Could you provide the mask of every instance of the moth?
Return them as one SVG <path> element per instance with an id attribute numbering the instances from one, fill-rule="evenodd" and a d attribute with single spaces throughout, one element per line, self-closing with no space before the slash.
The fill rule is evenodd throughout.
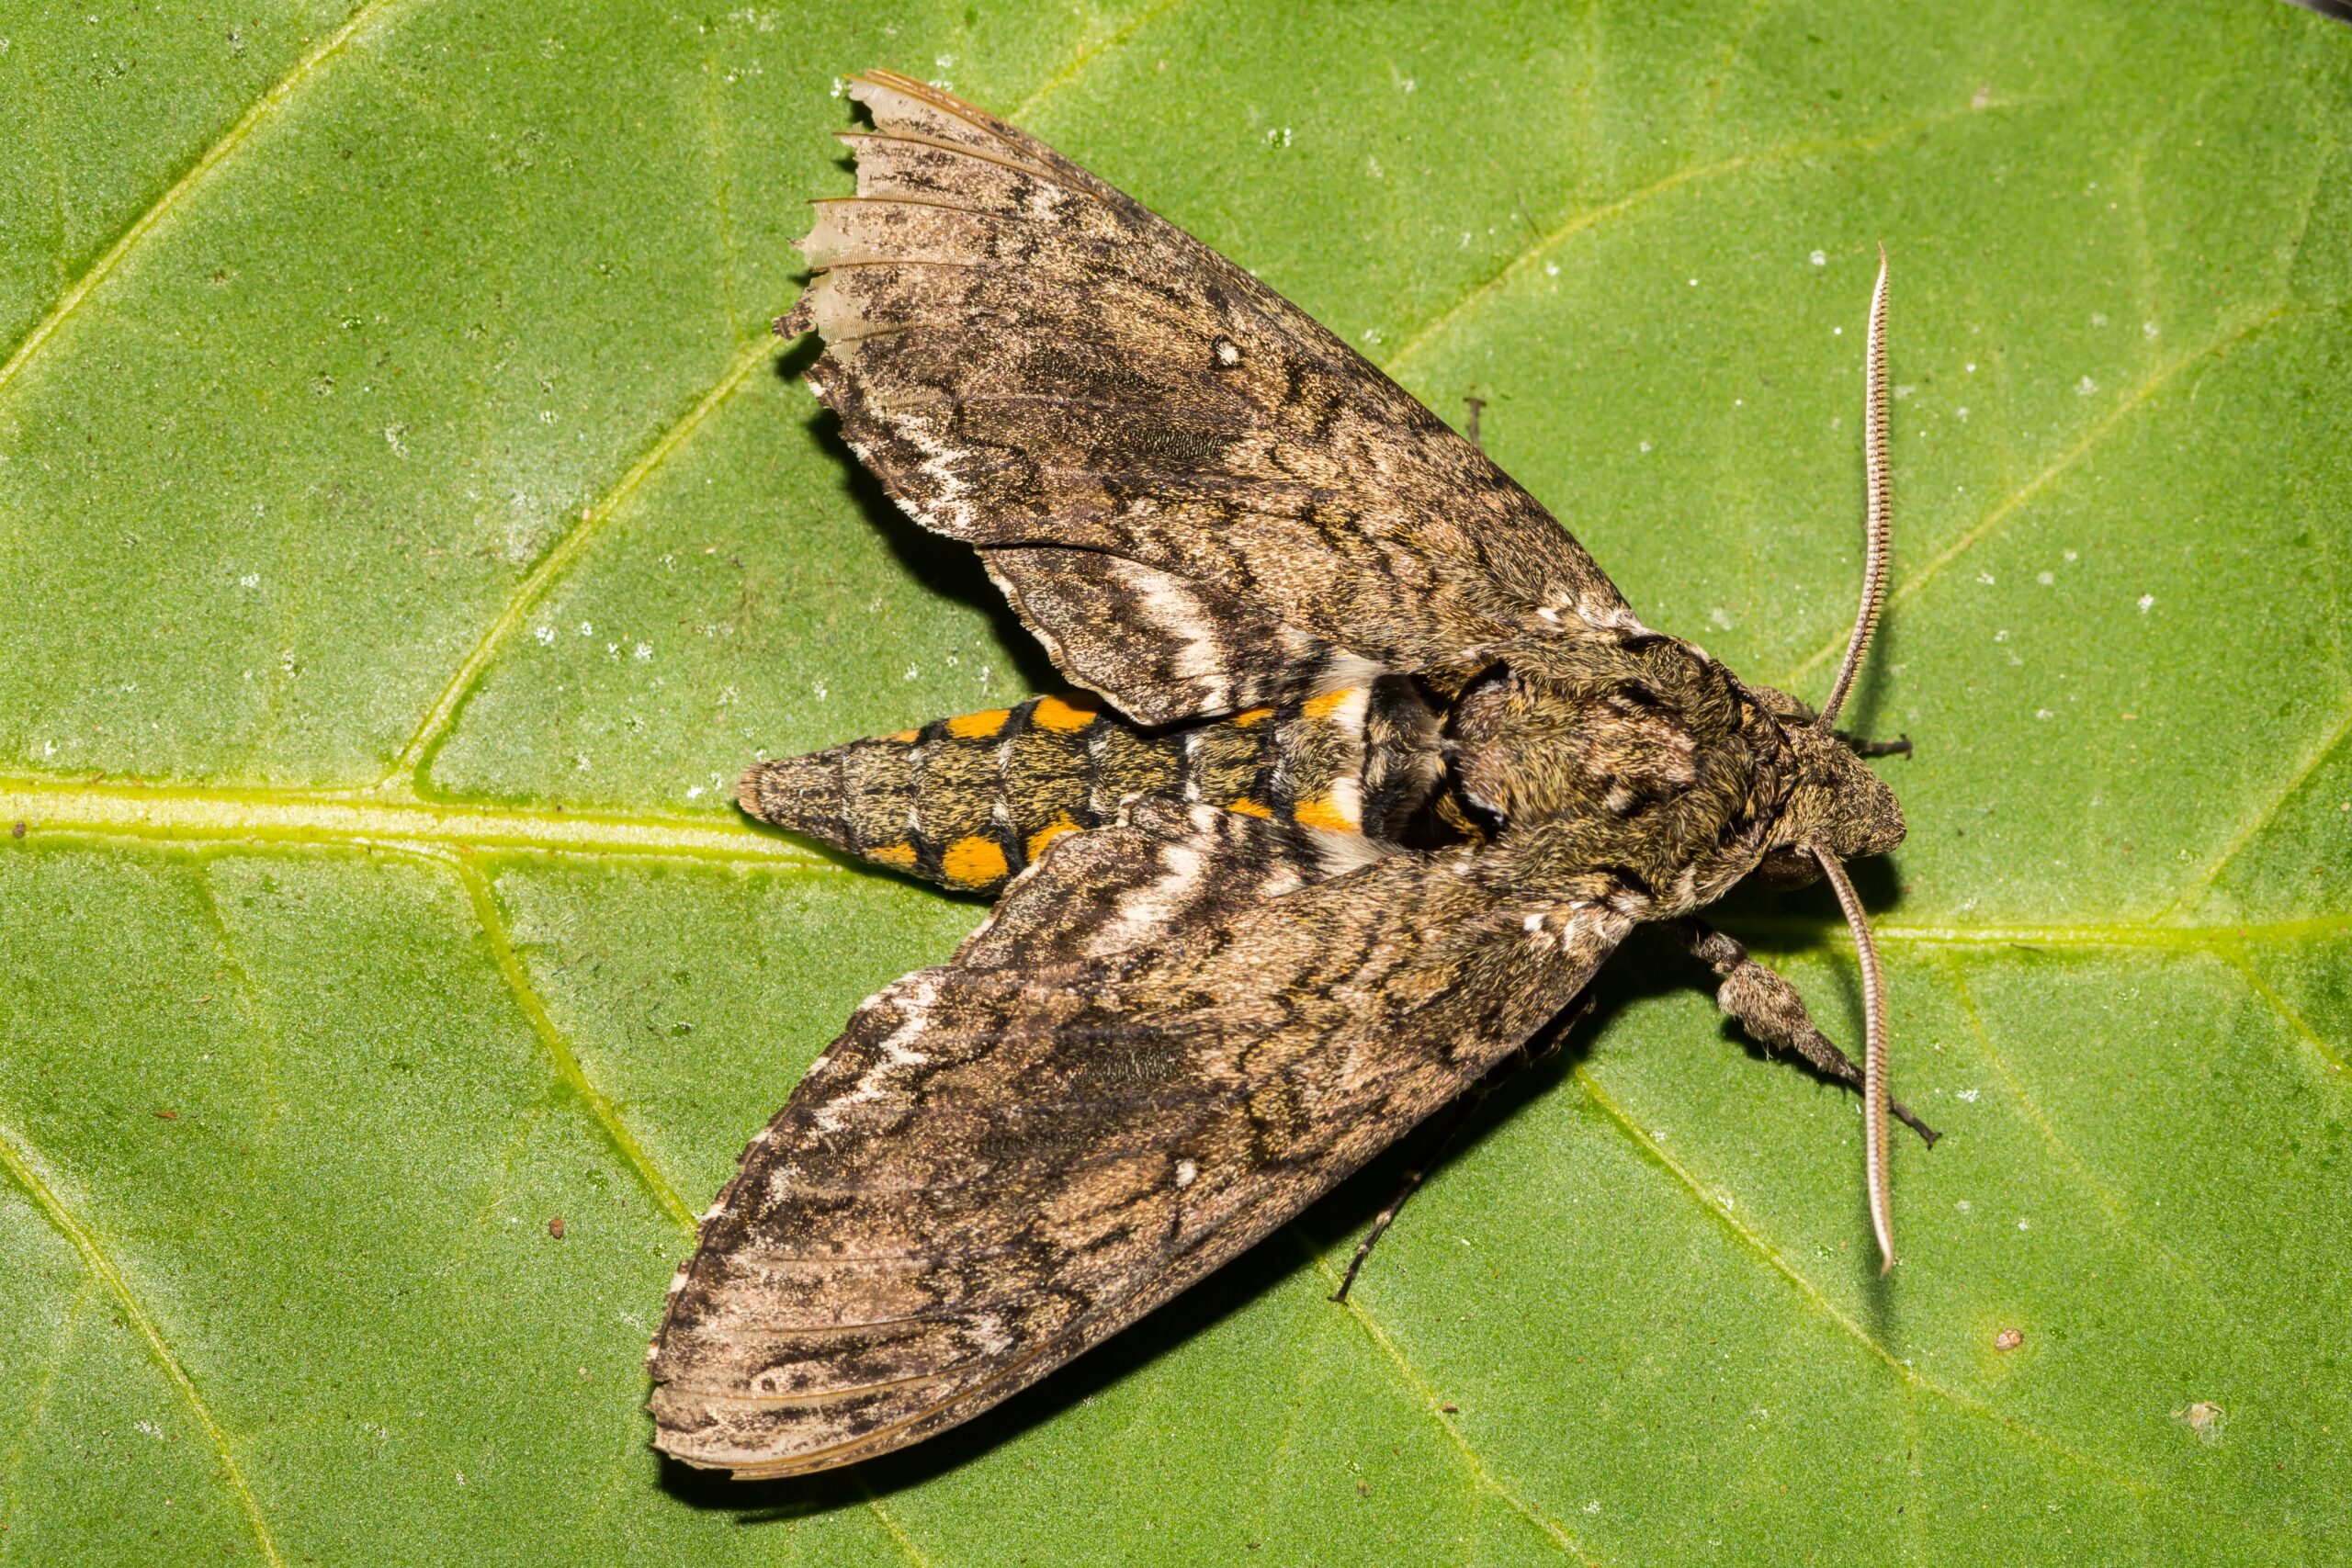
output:
<path id="1" fill-rule="evenodd" d="M 1433 1112 L 1461 1099 L 1564 1014 L 1635 925 L 1665 921 L 1722 977 L 1719 1002 L 1754 1035 L 1865 1091 L 1870 1213 L 1891 1265 L 1884 987 L 1846 860 L 1892 851 L 1905 834 L 1897 801 L 1834 726 L 1876 624 L 1888 563 L 1884 254 L 1869 316 L 1866 583 L 1843 667 L 1818 713 L 1644 624 L 1572 535 L 1472 445 L 1308 316 L 1164 220 L 1012 125 L 910 77 L 876 71 L 849 86 L 873 128 L 842 133 L 856 162 L 855 195 L 816 203 L 808 286 L 777 332 L 823 338 L 808 378 L 856 457 L 919 524 L 967 544 L 1076 691 L 750 768 L 738 793 L 750 815 L 949 887 L 1001 897 L 954 957 L 876 992 L 808 1071 L 708 1212 L 649 1354 L 658 1447 L 685 1462 L 758 1478 L 821 1470 L 900 1448 L 977 1415 L 1148 1312 L 1263 1237 Z M 1866 995 L 1865 1070 L 1821 1034 L 1793 987 L 1694 914 L 1746 878 L 1789 886 L 1819 877 L 1832 886 L 1854 933 Z"/>

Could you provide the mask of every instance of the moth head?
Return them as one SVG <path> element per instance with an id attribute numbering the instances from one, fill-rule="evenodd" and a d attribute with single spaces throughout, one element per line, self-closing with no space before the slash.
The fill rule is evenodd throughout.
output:
<path id="1" fill-rule="evenodd" d="M 1905 830 L 1904 817 L 1892 790 L 1871 771 L 1845 740 L 1819 724 L 1782 722 L 1782 732 L 1796 763 L 1796 779 L 1754 874 L 1757 881 L 1772 887 L 1808 886 L 1822 874 L 1814 846 L 1820 845 L 1841 860 L 1890 852 L 1901 843 Z"/>

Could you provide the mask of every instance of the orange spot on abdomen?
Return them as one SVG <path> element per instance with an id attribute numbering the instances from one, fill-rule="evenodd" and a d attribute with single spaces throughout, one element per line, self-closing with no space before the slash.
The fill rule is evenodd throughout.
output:
<path id="1" fill-rule="evenodd" d="M 1329 831 L 1355 832 L 1362 827 L 1359 822 L 1329 796 L 1320 796 L 1297 803 L 1293 811 L 1294 818 L 1303 826 Z"/>
<path id="2" fill-rule="evenodd" d="M 1306 716 L 1319 720 L 1330 717 L 1356 694 L 1356 688 L 1343 688 L 1321 694 L 1307 700 L 1302 706 Z"/>
<path id="3" fill-rule="evenodd" d="M 942 857 L 942 873 L 950 882 L 966 886 L 981 886 L 1003 879 L 1010 867 L 1003 850 L 994 840 L 975 835 L 958 840 L 947 847 Z"/>
<path id="4" fill-rule="evenodd" d="M 1072 733 L 1088 728 L 1100 715 L 1100 706 L 1091 696 L 1080 692 L 1062 695 L 1048 696 L 1038 700 L 1032 711 L 1032 722 L 1041 728 L 1058 733 Z"/>
<path id="5" fill-rule="evenodd" d="M 1010 717 L 1010 709 L 994 709 L 955 717 L 946 721 L 949 735 L 962 739 L 985 738 L 995 734 L 1002 728 Z"/>
<path id="6" fill-rule="evenodd" d="M 1032 861 L 1036 860 L 1054 840 L 1068 833 L 1080 830 L 1078 823 L 1065 813 L 1027 838 L 1025 847 L 1027 857 Z"/>

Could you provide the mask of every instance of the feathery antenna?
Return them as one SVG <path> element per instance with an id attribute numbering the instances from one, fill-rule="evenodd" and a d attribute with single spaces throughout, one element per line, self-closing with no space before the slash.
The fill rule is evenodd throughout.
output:
<path id="1" fill-rule="evenodd" d="M 1872 637 L 1883 599 L 1888 569 L 1891 529 L 1891 485 L 1888 449 L 1888 398 L 1884 344 L 1888 292 L 1888 269 L 1883 243 L 1869 317 L 1866 353 L 1866 404 L 1865 446 L 1868 506 L 1865 583 L 1851 637 L 1838 679 L 1815 722 L 1819 729 L 1830 729 L 1851 688 Z"/>
<path id="2" fill-rule="evenodd" d="M 1864 1077 L 1866 1180 L 1871 1224 L 1882 1254 L 1882 1275 L 1890 1270 L 1895 1259 L 1889 1176 L 1888 1081 L 1884 989 L 1878 954 L 1860 901 L 1838 856 L 1824 843 L 1816 840 L 1808 845 L 1834 890 L 1855 940 L 1863 982 L 1866 1021 Z"/>

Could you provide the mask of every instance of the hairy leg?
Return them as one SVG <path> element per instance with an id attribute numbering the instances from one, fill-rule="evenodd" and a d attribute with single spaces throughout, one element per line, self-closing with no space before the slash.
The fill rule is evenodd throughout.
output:
<path id="1" fill-rule="evenodd" d="M 1717 994 L 1718 1005 L 1753 1038 L 1770 1048 L 1792 1050 L 1823 1075 L 1859 1089 L 1864 1081 L 1860 1068 L 1817 1029 L 1800 994 L 1785 978 L 1754 960 L 1739 942 L 1693 918 L 1673 921 L 1673 930 L 1690 952 L 1724 977 Z M 1888 1109 L 1932 1146 L 1940 1135 L 1898 1101 L 1891 1101 Z"/>

